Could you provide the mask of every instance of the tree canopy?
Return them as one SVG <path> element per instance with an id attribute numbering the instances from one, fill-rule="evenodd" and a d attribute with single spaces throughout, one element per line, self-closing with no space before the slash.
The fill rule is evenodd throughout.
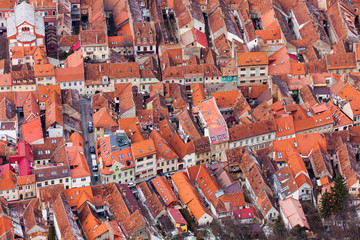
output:
<path id="1" fill-rule="evenodd" d="M 347 184 L 344 178 L 340 175 L 335 178 L 334 182 L 334 186 L 331 187 L 329 192 L 326 191 L 322 196 L 321 201 L 320 199 L 321 206 L 319 207 L 320 215 L 322 218 L 326 218 L 332 215 L 336 215 L 340 213 L 344 208 L 344 206 L 348 197 L 348 189 Z"/>

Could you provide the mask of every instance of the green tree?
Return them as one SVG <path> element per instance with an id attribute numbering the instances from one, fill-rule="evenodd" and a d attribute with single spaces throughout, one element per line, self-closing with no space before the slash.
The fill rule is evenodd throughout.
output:
<path id="1" fill-rule="evenodd" d="M 279 237 L 283 237 L 287 236 L 287 230 L 282 218 L 281 218 L 280 214 L 277 218 L 273 227 L 273 232 L 275 236 Z"/>
<path id="2" fill-rule="evenodd" d="M 334 186 L 330 188 L 330 192 L 326 191 L 323 195 L 321 199 L 321 205 L 319 209 L 320 213 L 320 216 L 323 218 L 329 217 L 331 215 L 336 215 L 340 213 L 344 208 L 344 207 L 347 203 L 348 195 L 349 195 L 346 181 L 345 180 L 342 176 L 337 176 L 334 180 Z"/>
<path id="3" fill-rule="evenodd" d="M 290 234 L 292 239 L 305 240 L 307 239 L 307 235 L 305 229 L 298 224 L 299 225 L 294 226 L 290 231 Z"/>
<path id="4" fill-rule="evenodd" d="M 320 205 L 319 209 L 321 218 L 325 218 L 329 217 L 332 213 L 332 209 L 333 205 L 332 200 L 332 193 L 326 191 L 322 196 L 320 201 Z"/>
<path id="5" fill-rule="evenodd" d="M 345 204 L 348 197 L 348 189 L 347 184 L 344 178 L 340 175 L 336 177 L 334 181 L 334 186 L 331 190 L 332 195 L 333 199 L 333 214 L 335 215 L 339 213 L 343 210 Z"/>

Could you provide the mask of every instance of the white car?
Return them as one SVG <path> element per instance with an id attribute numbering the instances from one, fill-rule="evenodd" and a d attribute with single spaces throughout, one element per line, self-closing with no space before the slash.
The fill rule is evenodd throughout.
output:
<path id="1" fill-rule="evenodd" d="M 98 167 L 96 158 L 95 154 L 91 154 L 92 162 L 93 171 L 98 171 Z"/>

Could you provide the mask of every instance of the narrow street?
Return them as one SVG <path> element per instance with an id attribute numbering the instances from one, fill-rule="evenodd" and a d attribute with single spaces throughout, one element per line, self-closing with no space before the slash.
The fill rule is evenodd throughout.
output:
<path id="1" fill-rule="evenodd" d="M 94 138 L 93 133 L 89 133 L 88 130 L 88 123 L 93 121 L 91 114 L 90 116 L 91 106 L 91 100 L 86 99 L 82 97 L 81 97 L 80 101 L 81 107 L 81 118 L 83 129 L 83 138 L 85 143 L 84 146 L 84 152 L 90 171 L 92 175 L 91 180 L 91 185 L 96 185 L 100 184 L 100 181 L 98 172 L 93 172 L 93 168 L 92 163 L 90 151 L 90 146 L 95 146 Z M 95 181 L 94 175 L 98 175 L 98 181 Z"/>

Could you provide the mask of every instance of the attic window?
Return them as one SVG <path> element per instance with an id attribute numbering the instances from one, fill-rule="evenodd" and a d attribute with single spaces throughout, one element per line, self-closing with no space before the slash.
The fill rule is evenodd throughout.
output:
<path id="1" fill-rule="evenodd" d="M 43 177 L 43 174 L 41 173 L 37 176 L 42 177 Z"/>
<path id="2" fill-rule="evenodd" d="M 64 174 L 66 174 L 68 172 L 67 169 L 65 169 L 61 172 Z"/>
<path id="3" fill-rule="evenodd" d="M 326 120 L 330 120 L 330 117 L 326 117 Z"/>
<path id="4" fill-rule="evenodd" d="M 214 142 L 216 141 L 215 137 L 211 137 L 211 141 Z"/>
<path id="5" fill-rule="evenodd" d="M 52 139 L 52 144 L 56 144 L 57 143 L 56 139 Z"/>
<path id="6" fill-rule="evenodd" d="M 54 171 L 52 172 L 51 173 L 52 176 L 56 176 L 56 172 Z"/>
<path id="7" fill-rule="evenodd" d="M 281 152 L 278 152 L 277 154 L 279 159 L 282 159 L 283 157 Z"/>
<path id="8" fill-rule="evenodd" d="M 43 151 L 38 151 L 38 155 L 42 155 L 43 153 Z"/>

